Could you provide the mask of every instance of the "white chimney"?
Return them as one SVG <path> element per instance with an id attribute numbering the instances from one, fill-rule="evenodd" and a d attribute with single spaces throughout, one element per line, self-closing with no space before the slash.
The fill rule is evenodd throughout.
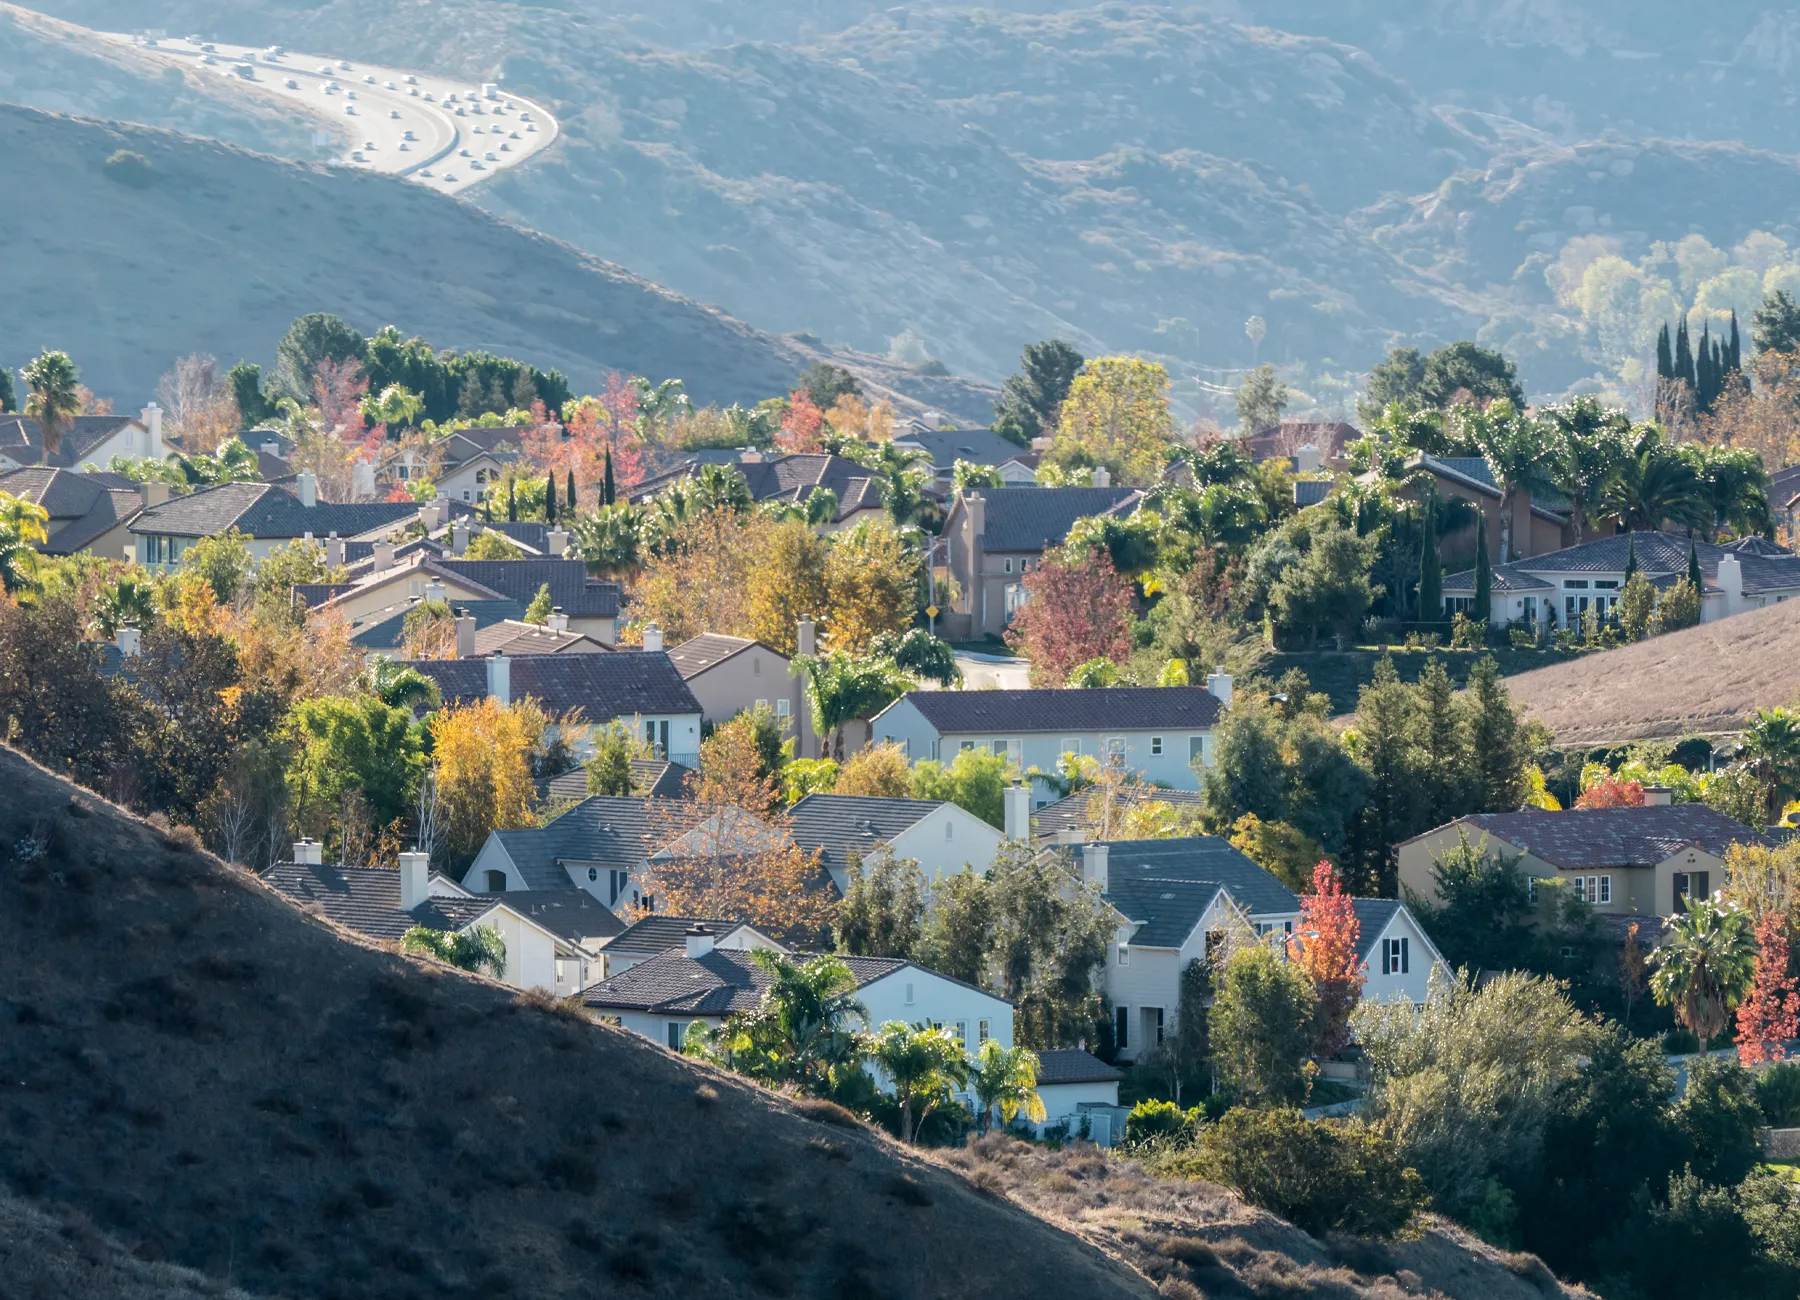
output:
<path id="1" fill-rule="evenodd" d="M 265 440 L 261 444 L 259 449 L 261 453 L 279 458 L 280 454 L 279 442 L 271 440 Z"/>
<path id="2" fill-rule="evenodd" d="M 461 659 L 474 659 L 475 652 L 476 619 L 466 610 L 459 610 L 455 618 L 456 646 L 456 658 Z"/>
<path id="3" fill-rule="evenodd" d="M 322 865 L 322 844 L 307 837 L 293 843 L 293 862 L 298 865 Z"/>
<path id="4" fill-rule="evenodd" d="M 422 852 L 415 851 L 399 853 L 401 908 L 410 911 L 423 903 L 428 896 L 428 874 L 429 854 Z"/>
<path id="5" fill-rule="evenodd" d="M 562 557 L 566 552 L 570 534 L 564 530 L 559 528 L 551 530 L 548 534 L 548 551 L 551 556 Z"/>
<path id="6" fill-rule="evenodd" d="M 346 553 L 344 541 L 338 537 L 337 532 L 332 532 L 327 539 L 326 548 L 326 560 L 328 567 L 337 568 L 344 566 Z"/>
<path id="7" fill-rule="evenodd" d="M 1729 615 L 1739 613 L 1743 608 L 1743 586 L 1741 565 L 1735 554 L 1728 553 L 1720 557 L 1717 570 L 1716 582 L 1725 599 L 1725 613 Z"/>
<path id="8" fill-rule="evenodd" d="M 714 937 L 709 928 L 702 924 L 696 924 L 685 932 L 685 945 L 686 955 L 690 958 L 699 958 L 709 954 L 714 950 Z"/>
<path id="9" fill-rule="evenodd" d="M 1653 785 L 1643 787 L 1644 806 L 1668 806 L 1672 804 L 1672 788 L 1667 786 Z"/>
<path id="10" fill-rule="evenodd" d="M 488 696 L 502 706 L 509 706 L 511 701 L 510 678 L 510 661 L 504 654 L 496 654 L 487 659 Z"/>
<path id="11" fill-rule="evenodd" d="M 317 501 L 317 476 L 309 469 L 303 469 L 298 474 L 296 480 L 296 492 L 301 505 L 308 508 L 316 507 Z"/>
<path id="12" fill-rule="evenodd" d="M 375 466 L 371 461 L 363 460 L 357 462 L 352 468 L 352 495 L 359 499 L 372 498 L 376 493 L 375 476 Z"/>
<path id="13" fill-rule="evenodd" d="M 140 654 L 141 638 L 141 630 L 135 627 L 121 626 L 116 630 L 115 639 L 117 648 L 123 657 L 132 657 Z"/>
<path id="14" fill-rule="evenodd" d="M 1234 677 L 1220 665 L 1207 679 L 1207 689 L 1220 703 L 1222 707 L 1229 707 L 1232 701 Z"/>
<path id="15" fill-rule="evenodd" d="M 1109 888 L 1109 845 L 1102 843 L 1094 843 L 1083 846 L 1082 878 L 1084 882 L 1093 883 L 1103 892 Z"/>
<path id="16" fill-rule="evenodd" d="M 1075 827 L 1065 827 L 1055 832 L 1055 844 L 1064 847 L 1071 847 L 1080 842 L 1080 833 Z"/>
<path id="17" fill-rule="evenodd" d="M 466 552 L 470 539 L 470 530 L 466 523 L 454 524 L 451 530 L 451 543 L 453 555 L 460 556 Z"/>
<path id="18" fill-rule="evenodd" d="M 1316 446 L 1309 443 L 1296 449 L 1294 457 L 1297 472 L 1302 473 L 1314 472 L 1320 469 L 1322 464 L 1322 455 L 1320 449 Z"/>
<path id="19" fill-rule="evenodd" d="M 805 656 L 812 656 L 816 654 L 816 623 L 811 617 L 803 617 L 797 623 L 797 654 Z"/>
<path id="20" fill-rule="evenodd" d="M 1092 472 L 1092 484 L 1096 487 L 1107 487 L 1111 486 L 1110 472 L 1105 466 L 1096 466 Z"/>
<path id="21" fill-rule="evenodd" d="M 568 633 L 569 618 L 560 606 L 555 606 L 548 618 L 547 625 L 550 630 L 557 633 Z"/>
<path id="22" fill-rule="evenodd" d="M 167 453 L 162 441 L 162 410 L 157 403 L 151 402 L 141 411 L 141 420 L 146 430 L 146 455 L 160 460 L 165 458 Z"/>
<path id="23" fill-rule="evenodd" d="M 374 544 L 372 558 L 372 573 L 382 573 L 394 567 L 396 562 L 394 544 L 390 541 L 382 541 Z"/>
<path id="24" fill-rule="evenodd" d="M 642 651 L 653 653 L 663 651 L 663 633 L 659 626 L 653 622 L 645 625 L 642 634 Z"/>
<path id="25" fill-rule="evenodd" d="M 1004 834 L 1011 839 L 1028 839 L 1030 834 L 1030 787 L 1023 785 L 1011 785 L 1004 790 Z"/>

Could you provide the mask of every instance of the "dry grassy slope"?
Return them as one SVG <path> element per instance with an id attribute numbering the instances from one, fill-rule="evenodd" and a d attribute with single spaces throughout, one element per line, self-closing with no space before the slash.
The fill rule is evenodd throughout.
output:
<path id="1" fill-rule="evenodd" d="M 675 1058 L 632 1034 L 571 1019 L 500 987 L 348 942 L 245 877 L 0 750 L 0 1059 L 0 1175 L 14 1192 L 118 1239 L 139 1258 L 190 1267 L 258 1294 L 319 1297 L 684 1296 L 940 1297 L 1148 1296 L 1144 1281 L 1098 1251 L 869 1132 L 810 1120 L 770 1093 Z M 22 1286 L 31 1253 L 0 1249 L 0 1295 Z M 14 846 L 29 834 L 48 835 L 48 856 L 22 863 Z M 0 1215 L 0 1243 L 29 1230 Z"/>

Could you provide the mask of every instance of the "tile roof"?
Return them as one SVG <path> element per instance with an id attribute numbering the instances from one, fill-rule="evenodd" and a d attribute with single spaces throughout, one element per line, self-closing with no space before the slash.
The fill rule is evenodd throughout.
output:
<path id="1" fill-rule="evenodd" d="M 1347 442 L 1359 440 L 1363 435 L 1355 426 L 1342 422 L 1309 422 L 1287 421 L 1241 440 L 1242 451 L 1253 460 L 1260 461 L 1276 455 L 1278 447 L 1308 445 L 1317 446 L 1326 459 L 1340 457 Z"/>
<path id="2" fill-rule="evenodd" d="M 1638 569 L 1654 582 L 1665 577 L 1676 580 L 1687 572 L 1689 538 L 1657 531 L 1600 537 L 1576 546 L 1494 567 L 1495 590 L 1538 590 L 1555 587 L 1537 576 L 1623 575 L 1631 551 L 1634 547 Z M 1800 588 L 1800 557 L 1763 539 L 1747 539 L 1727 548 L 1696 540 L 1694 546 L 1706 590 L 1716 592 L 1718 563 L 1729 553 L 1739 562 L 1745 593 L 1759 593 Z M 1447 594 L 1473 591 L 1473 569 L 1444 577 L 1443 589 Z"/>
<path id="3" fill-rule="evenodd" d="M 1174 732 L 1208 730 L 1217 724 L 1221 710 L 1219 700 L 1204 687 L 1118 687 L 1087 689 L 1029 689 L 949 691 L 909 691 L 901 699 L 918 710 L 940 734 L 976 734 L 991 736 L 1025 733 L 1076 734 L 1148 730 Z"/>
<path id="4" fill-rule="evenodd" d="M 652 799 L 678 799 L 687 797 L 687 779 L 695 770 L 682 764 L 658 760 L 632 759 L 630 763 L 634 795 Z M 581 800 L 587 797 L 587 773 L 583 766 L 549 780 L 546 791 L 553 797 Z"/>
<path id="5" fill-rule="evenodd" d="M 686 932 L 696 925 L 704 925 L 710 930 L 716 943 L 743 926 L 742 922 L 717 918 L 699 918 L 652 915 L 627 926 L 606 944 L 608 954 L 654 955 L 673 949 L 685 949 Z"/>
<path id="6" fill-rule="evenodd" d="M 439 444 L 444 449 L 446 470 L 451 470 L 484 453 L 494 455 L 499 459 L 507 459 L 521 448 L 527 429 L 513 426 L 475 427 L 456 430 L 445 436 Z"/>
<path id="7" fill-rule="evenodd" d="M 1037 1079 L 1038 1086 L 1118 1081 L 1124 1077 L 1124 1072 L 1100 1060 L 1087 1051 L 1079 1049 L 1053 1049 L 1036 1052 L 1039 1065 Z"/>
<path id="8" fill-rule="evenodd" d="M 507 597 L 530 603 L 543 585 L 549 585 L 552 604 L 573 618 L 609 618 L 618 615 L 621 589 L 617 583 L 590 578 L 581 559 L 551 557 L 520 560 L 478 561 L 445 557 L 428 561 L 429 565 L 465 578 Z"/>
<path id="9" fill-rule="evenodd" d="M 521 521 L 517 522 L 498 521 L 482 525 L 486 529 L 490 529 L 540 556 L 548 556 L 550 525 L 536 521 Z"/>
<path id="10" fill-rule="evenodd" d="M 505 900 L 497 897 L 465 898 L 431 896 L 410 912 L 400 907 L 400 874 L 397 870 L 276 863 L 262 878 L 301 906 L 316 906 L 322 915 L 347 928 L 373 938 L 397 941 L 413 926 L 456 932 L 478 921 Z"/>
<path id="11" fill-rule="evenodd" d="M 716 948 L 702 957 L 689 958 L 683 950 L 667 951 L 586 990 L 584 1005 L 603 1010 L 634 1010 L 653 1013 L 722 1016 L 753 1011 L 759 1007 L 772 977 L 752 960 L 748 952 Z M 859 988 L 912 964 L 898 959 L 848 956 L 839 958 L 849 966 Z"/>
<path id="12" fill-rule="evenodd" d="M 880 844 L 888 842 L 944 805 L 937 801 L 828 794 L 810 794 L 789 809 L 790 830 L 797 846 L 809 853 L 819 850 L 821 866 L 845 868 L 852 855 L 864 859 Z"/>
<path id="13" fill-rule="evenodd" d="M 1304 508 L 1316 505 L 1324 501 L 1330 494 L 1335 484 L 1330 480 L 1296 480 L 1293 485 L 1293 493 L 1295 505 L 1300 508 Z"/>
<path id="14" fill-rule="evenodd" d="M 29 500 L 47 511 L 54 531 L 41 549 L 50 555 L 67 555 L 76 553 L 144 508 L 139 486 L 123 476 L 104 473 L 82 473 L 60 468 L 27 467 L 0 474 L 0 491 Z"/>
<path id="15" fill-rule="evenodd" d="M 989 552 L 1039 552 L 1064 543 L 1073 524 L 1081 518 L 1112 512 L 1134 504 L 1141 495 L 1136 489 L 1114 486 L 990 490 L 982 494 L 985 516 L 982 547 Z"/>
<path id="16" fill-rule="evenodd" d="M 791 454 L 743 462 L 739 451 L 729 451 L 722 454 L 714 453 L 691 453 L 676 468 L 642 482 L 632 489 L 631 500 L 641 502 L 655 495 L 677 480 L 695 476 L 704 464 L 730 464 L 742 474 L 754 501 L 783 501 L 799 505 L 818 487 L 833 491 L 838 499 L 838 521 L 860 510 L 881 507 L 880 485 L 884 478 L 847 457 L 823 454 Z"/>
<path id="17" fill-rule="evenodd" d="M 587 946 L 591 940 L 610 940 L 625 930 L 625 923 L 609 908 L 587 890 L 570 885 L 558 889 L 515 891 L 497 897 L 509 908 L 563 939 Z"/>
<path id="18" fill-rule="evenodd" d="M 1352 900 L 1353 910 L 1359 925 L 1359 954 L 1364 961 L 1368 961 L 1372 955 L 1383 931 L 1404 906 L 1398 899 L 1356 898 Z"/>
<path id="19" fill-rule="evenodd" d="M 784 665 L 789 662 L 788 657 L 772 647 L 751 639 L 715 633 L 701 633 L 667 652 L 684 678 L 691 678 L 753 645 L 761 644 L 763 649 L 780 659 Z"/>
<path id="20" fill-rule="evenodd" d="M 588 724 L 600 724 L 615 718 L 649 714 L 700 714 L 699 704 L 665 653 L 630 652 L 593 654 L 530 655 L 510 660 L 510 691 L 512 700 L 532 698 L 552 714 L 579 708 Z M 483 659 L 458 660 L 415 660 L 406 662 L 438 683 L 445 704 L 477 701 L 487 697 L 488 661 Z"/>
<path id="21" fill-rule="evenodd" d="M 262 483 L 231 483 L 199 491 L 144 510 L 130 525 L 134 533 L 197 537 L 214 536 L 234 527 L 252 539 L 293 539 L 310 532 L 320 540 L 334 532 L 347 539 L 397 526 L 417 516 L 418 506 L 410 502 L 317 503 L 313 508 L 302 505 L 298 497 L 284 488 Z"/>
<path id="22" fill-rule="evenodd" d="M 530 891 L 566 888 L 572 882 L 562 863 L 637 871 L 655 847 L 655 840 L 666 825 L 652 808 L 652 801 L 639 797 L 590 796 L 543 827 L 493 832 Z"/>
<path id="23" fill-rule="evenodd" d="M 1035 810 L 1032 814 L 1034 835 L 1040 839 L 1052 837 L 1065 830 L 1088 830 L 1093 825 L 1087 812 L 1094 790 L 1084 789 Z M 1143 802 L 1164 802 L 1181 809 L 1203 807 L 1204 799 L 1202 792 L 1167 789 L 1149 786 L 1125 786 L 1120 795 L 1128 805 Z"/>
<path id="24" fill-rule="evenodd" d="M 403 648 L 405 639 L 405 619 L 410 611 L 409 607 L 380 620 L 366 624 L 352 632 L 350 639 L 357 646 L 366 651 L 397 651 Z M 476 619 L 477 632 L 508 620 L 522 619 L 525 612 L 523 605 L 513 600 L 493 601 L 459 601 L 456 608 L 465 610 Z"/>
<path id="25" fill-rule="evenodd" d="M 511 618 L 482 627 L 478 621 L 474 647 L 476 655 L 482 657 L 498 654 L 513 656 L 568 653 L 613 653 L 612 649 L 596 639 L 571 631 L 555 632 L 545 626 Z"/>
<path id="26" fill-rule="evenodd" d="M 998 466 L 1008 461 L 1029 456 L 1031 451 L 987 429 L 913 430 L 895 435 L 894 442 L 903 445 L 916 445 L 930 455 L 933 464 L 942 474 L 948 474 L 957 460 L 964 460 L 979 465 Z"/>
<path id="27" fill-rule="evenodd" d="M 1498 498 L 1501 492 L 1485 457 L 1445 457 L 1422 455 L 1417 458 L 1417 463 L 1477 487 L 1487 494 Z M 1563 517 L 1573 506 L 1565 494 L 1547 484 L 1540 483 L 1531 490 L 1532 510 L 1543 517 Z"/>
<path id="28" fill-rule="evenodd" d="M 1695 846 L 1720 857 L 1731 843 L 1766 844 L 1765 836 L 1702 803 L 1685 803 L 1655 806 L 1557 811 L 1526 809 L 1517 812 L 1475 814 L 1460 820 L 1558 868 L 1653 867 L 1685 848 Z"/>
<path id="29" fill-rule="evenodd" d="M 38 420 L 21 414 L 0 415 L 0 449 L 4 449 L 9 457 L 23 464 L 46 464 L 68 468 L 78 467 L 93 451 L 128 425 L 141 423 L 136 417 L 116 415 L 72 417 L 64 423 L 62 438 L 56 453 L 46 459 L 42 454 L 42 429 Z"/>
<path id="30" fill-rule="evenodd" d="M 1219 836 L 1203 836 L 1177 839 L 1108 842 L 1108 898 L 1127 919 L 1143 923 L 1131 940 L 1134 945 L 1177 948 L 1189 937 L 1221 888 L 1228 891 L 1233 900 L 1254 916 L 1286 915 L 1299 912 L 1298 898 L 1269 873 Z"/>

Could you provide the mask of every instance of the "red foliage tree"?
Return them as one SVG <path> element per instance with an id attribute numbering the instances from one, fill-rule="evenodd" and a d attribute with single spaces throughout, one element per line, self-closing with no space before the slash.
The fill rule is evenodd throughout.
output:
<path id="1" fill-rule="evenodd" d="M 362 446 L 371 451 L 377 450 L 385 439 L 385 425 L 368 426 L 361 408 L 368 388 L 358 363 L 353 360 L 338 361 L 327 357 L 318 364 L 314 376 L 315 396 L 323 431 L 350 446 Z"/>
<path id="2" fill-rule="evenodd" d="M 790 394 L 788 408 L 782 418 L 780 431 L 774 438 L 776 448 L 785 453 L 818 453 L 824 449 L 821 437 L 825 421 L 824 414 L 804 389 L 798 389 Z"/>
<path id="3" fill-rule="evenodd" d="M 636 430 L 638 395 L 627 379 L 616 372 L 609 376 L 605 392 L 569 403 L 564 410 L 564 423 L 561 428 L 545 419 L 524 437 L 526 456 L 539 471 L 563 478 L 573 470 L 584 498 L 603 480 L 606 451 L 612 452 L 615 486 L 621 495 L 646 477 L 644 445 Z"/>
<path id="4" fill-rule="evenodd" d="M 1295 961 L 1312 980 L 1318 1000 L 1318 1026 L 1313 1050 L 1320 1056 L 1336 1055 L 1349 1041 L 1349 1016 L 1360 998 L 1368 970 L 1360 955 L 1360 924 L 1354 912 L 1353 899 L 1344 890 L 1330 862 L 1321 859 L 1314 868 L 1311 891 L 1301 895 L 1300 923 L 1289 944 Z"/>
<path id="5" fill-rule="evenodd" d="M 1051 552 L 1022 580 L 1027 599 L 1005 634 L 1007 643 L 1030 660 L 1030 680 L 1034 686 L 1062 687 L 1075 666 L 1102 656 L 1119 663 L 1129 656 L 1133 587 L 1130 580 L 1118 574 L 1105 550 L 1096 550 L 1076 565 Z"/>
<path id="6" fill-rule="evenodd" d="M 1644 806 L 1645 798 L 1641 783 L 1634 781 L 1619 781 L 1608 778 L 1597 782 L 1578 797 L 1573 806 L 1577 809 L 1597 809 Z"/>
<path id="7" fill-rule="evenodd" d="M 1737 1008 L 1737 1044 L 1741 1063 L 1748 1068 L 1786 1057 L 1786 1042 L 1800 1035 L 1800 992 L 1796 991 L 1796 978 L 1789 973 L 1789 950 L 1783 914 L 1771 910 L 1756 923 L 1755 933 L 1759 948 L 1750 991 Z"/>

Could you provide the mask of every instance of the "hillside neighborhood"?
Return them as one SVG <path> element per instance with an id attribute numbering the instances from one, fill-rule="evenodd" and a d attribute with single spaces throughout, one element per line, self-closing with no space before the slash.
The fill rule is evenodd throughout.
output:
<path id="1" fill-rule="evenodd" d="M 1459 376 L 1445 399 L 1397 383 L 1363 424 L 1246 420 L 1237 432 L 1180 430 L 1159 365 L 1033 344 L 989 429 L 909 422 L 829 363 L 752 409 L 695 407 L 679 381 L 617 375 L 595 396 L 518 360 L 454 356 L 314 315 L 295 322 L 267 375 L 248 361 L 130 419 L 91 413 L 73 357 L 47 350 L 1 392 L 0 501 L 0 725 L 17 751 L 239 870 L 295 917 L 353 942 L 463 972 L 878 1130 L 917 1150 L 959 1150 L 1002 1131 L 1045 1150 L 1092 1147 L 1166 1177 L 1207 1177 L 1312 1232 L 1401 1241 L 1429 1214 L 1626 1296 L 1681 1295 L 1701 1267 L 1771 1295 L 1794 1278 L 1800 1208 L 1781 1162 L 1800 1150 L 1800 998 L 1790 945 L 1800 899 L 1800 669 L 1788 598 L 1800 593 L 1792 458 L 1716 439 L 1672 390 L 1659 419 L 1635 420 L 1590 398 L 1527 407 L 1504 357 L 1463 343 L 1425 361 Z M 1778 292 L 1757 315 L 1758 365 L 1793 363 L 1800 309 Z M 1660 1275 L 1629 1243 L 1678 1230 L 1704 1263 Z M 1609 1177 L 1626 1227 L 1601 1244 L 1571 1235 Z M 401 373 L 462 393 L 438 420 Z M 33 830 L 8 851 L 28 865 L 50 850 Z M 1604 1103 L 1627 1127 L 1611 1137 L 1583 1117 Z M 1311 1167 L 1309 1188 L 1276 1186 L 1287 1161 Z M 998 663 L 1025 685 L 971 685 Z"/>

